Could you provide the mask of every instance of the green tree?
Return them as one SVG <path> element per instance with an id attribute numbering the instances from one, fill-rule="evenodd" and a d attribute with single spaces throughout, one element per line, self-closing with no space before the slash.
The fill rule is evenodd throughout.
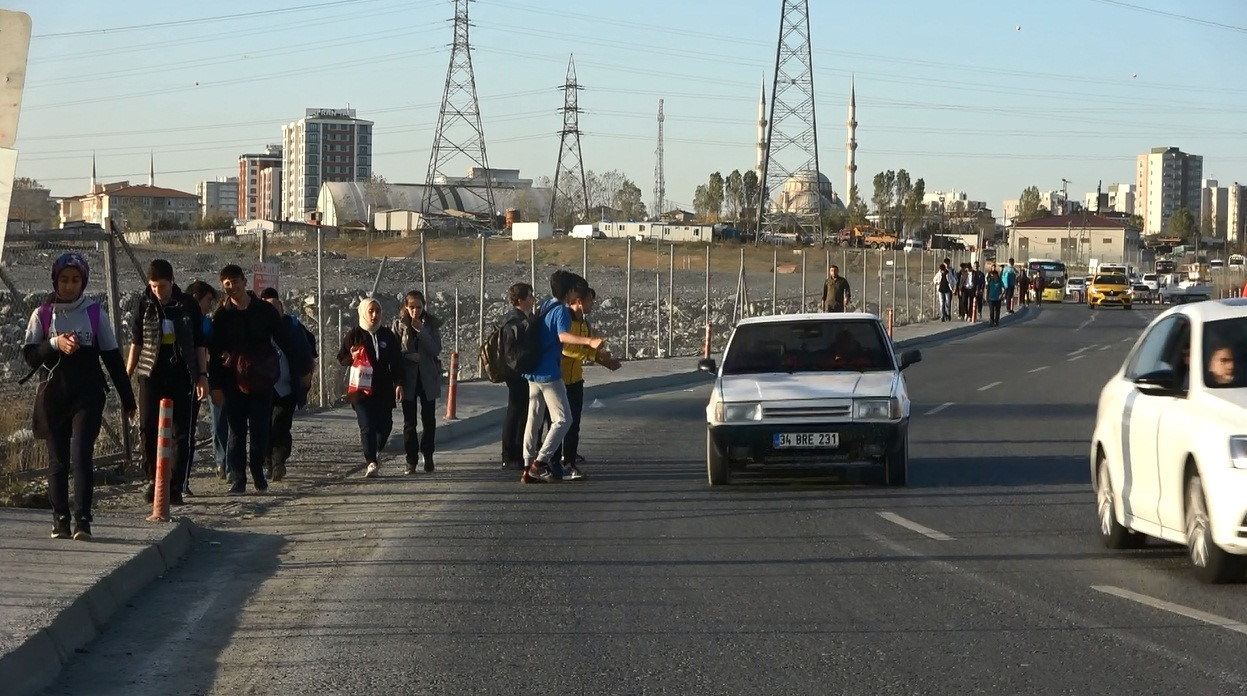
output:
<path id="1" fill-rule="evenodd" d="M 707 200 L 709 217 L 714 221 L 717 222 L 721 216 L 725 197 L 725 185 L 723 177 L 720 172 L 716 171 L 710 175 L 707 185 L 707 189 L 708 199 Z"/>
<path id="2" fill-rule="evenodd" d="M 893 218 L 895 226 L 891 230 L 904 236 L 905 228 L 905 221 L 907 217 L 907 208 L 910 202 L 909 198 L 912 192 L 913 186 L 910 174 L 904 169 L 897 171 L 895 182 L 895 194 Z"/>
<path id="3" fill-rule="evenodd" d="M 1132 228 L 1141 232 L 1144 228 L 1144 221 L 1141 215 L 1133 214 L 1129 218 L 1128 225 Z"/>
<path id="4" fill-rule="evenodd" d="M 699 219 L 704 220 L 708 218 L 710 210 L 710 195 L 708 186 L 706 184 L 698 185 L 695 191 L 693 201 L 694 213 Z"/>
<path id="5" fill-rule="evenodd" d="M 1019 199 L 1017 217 L 1017 222 L 1027 222 L 1046 215 L 1046 213 L 1041 214 L 1041 198 L 1039 190 L 1036 186 L 1029 186 L 1024 189 Z"/>
<path id="6" fill-rule="evenodd" d="M 646 216 L 646 206 L 642 199 L 642 193 L 638 186 L 626 177 L 620 187 L 615 193 L 612 199 L 612 206 L 621 211 L 625 220 L 643 220 Z"/>
<path id="7" fill-rule="evenodd" d="M 1215 229 L 1213 219 L 1210 212 L 1209 214 L 1204 215 L 1200 221 L 1200 234 L 1207 237 L 1215 236 Z"/>
<path id="8" fill-rule="evenodd" d="M 888 228 L 887 218 L 892 208 L 895 195 L 896 175 L 891 169 L 887 171 L 876 174 L 873 180 L 874 192 L 872 198 L 875 208 L 875 212 L 879 215 L 881 227 Z"/>
<path id="9" fill-rule="evenodd" d="M 738 169 L 732 171 L 725 180 L 724 191 L 727 214 L 733 221 L 738 221 L 746 205 L 743 177 Z"/>
<path id="10" fill-rule="evenodd" d="M 757 173 L 750 168 L 742 174 L 742 192 L 744 203 L 742 210 L 742 225 L 746 220 L 751 228 L 756 221 L 756 217 L 759 204 L 759 182 Z"/>
<path id="11" fill-rule="evenodd" d="M 367 230 L 374 230 L 374 218 L 376 213 L 391 207 L 390 199 L 391 187 L 387 180 L 383 177 L 374 173 L 368 179 L 363 182 L 362 189 L 364 209 L 361 213 Z"/>
<path id="12" fill-rule="evenodd" d="M 1165 223 L 1165 236 L 1181 238 L 1185 244 L 1195 244 L 1199 234 L 1197 222 L 1194 213 L 1188 208 L 1184 206 L 1175 211 Z"/>
<path id="13" fill-rule="evenodd" d="M 849 203 L 847 207 L 846 227 L 855 227 L 864 226 L 867 222 L 868 209 L 867 206 L 860 196 L 858 187 L 855 183 L 849 194 Z"/>
<path id="14" fill-rule="evenodd" d="M 912 236 L 913 231 L 920 228 L 925 217 L 926 208 L 923 202 L 925 194 L 925 179 L 919 178 L 912 186 L 904 202 L 903 209 L 903 228 L 908 236 Z"/>

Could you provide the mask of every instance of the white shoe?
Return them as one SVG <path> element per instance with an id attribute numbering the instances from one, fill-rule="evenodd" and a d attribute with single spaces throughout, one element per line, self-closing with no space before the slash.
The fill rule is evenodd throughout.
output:
<path id="1" fill-rule="evenodd" d="M 376 462 L 372 462 L 374 463 L 369 463 L 364 473 L 364 478 L 374 478 L 378 476 L 379 472 L 379 468 Z"/>

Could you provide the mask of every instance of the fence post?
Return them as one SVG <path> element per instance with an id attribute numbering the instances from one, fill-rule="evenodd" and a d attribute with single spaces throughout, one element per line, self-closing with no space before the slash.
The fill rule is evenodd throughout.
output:
<path id="1" fill-rule="evenodd" d="M 428 298 L 427 277 L 427 259 L 425 239 L 425 235 L 423 231 L 420 234 L 420 252 L 421 274 L 421 283 L 422 293 Z"/>
<path id="2" fill-rule="evenodd" d="M 673 357 L 673 326 L 674 304 L 674 244 L 669 245 L 669 266 L 668 289 L 667 301 L 668 305 L 667 310 L 667 358 Z"/>
<path id="3" fill-rule="evenodd" d="M 705 277 L 705 323 L 707 328 L 706 343 L 706 351 L 709 351 L 711 319 L 710 277 L 711 269 L 711 247 L 707 245 L 705 251 L 706 262 Z"/>
<path id="4" fill-rule="evenodd" d="M 320 224 L 319 215 L 313 219 L 316 227 L 317 255 L 317 264 L 316 303 L 315 314 L 318 325 L 318 353 L 320 357 L 317 361 L 319 406 L 323 408 L 326 404 L 327 388 L 325 374 L 326 355 L 324 338 L 326 317 L 325 312 L 323 288 L 323 230 Z"/>
<path id="5" fill-rule="evenodd" d="M 662 346 L 661 335 L 661 272 L 656 270 L 655 277 L 655 358 L 661 357 Z M 657 256 L 656 258 L 656 267 L 657 265 Z"/>
<path id="6" fill-rule="evenodd" d="M 771 287 L 772 293 L 772 301 L 771 314 L 773 315 L 777 314 L 777 278 L 778 274 L 777 263 L 778 258 L 777 253 L 777 249 L 773 247 L 772 274 L 772 283 Z"/>
<path id="7" fill-rule="evenodd" d="M 457 420 L 456 411 L 459 359 L 459 353 L 456 351 L 451 353 L 447 397 L 447 402 L 445 420 Z"/>
<path id="8" fill-rule="evenodd" d="M 535 273 L 535 240 L 530 240 L 530 284 L 534 289 L 536 288 Z"/>
<path id="9" fill-rule="evenodd" d="M 582 249 L 582 276 L 588 279 L 588 268 L 589 246 L 589 237 L 582 240 L 583 244 Z"/>
<path id="10" fill-rule="evenodd" d="M 477 347 L 483 346 L 485 342 L 485 293 L 486 249 L 487 237 L 483 236 L 481 238 L 479 280 L 478 309 L 478 340 Z"/>
<path id="11" fill-rule="evenodd" d="M 106 243 L 105 266 L 107 281 L 107 286 L 106 290 L 109 316 L 115 336 L 122 337 L 121 326 L 121 319 L 120 296 L 116 248 L 119 235 L 113 222 L 109 219 Z M 124 411 L 119 406 L 120 437 L 125 467 L 129 468 L 132 462 L 131 451 L 130 426 L 126 419 Z"/>
<path id="12" fill-rule="evenodd" d="M 630 350 L 631 306 L 632 274 L 633 238 L 629 237 L 627 241 L 626 275 L 625 294 L 624 320 L 625 324 L 624 339 L 624 347 L 625 359 L 632 360 L 632 354 Z"/>
<path id="13" fill-rule="evenodd" d="M 799 313 L 805 313 L 807 310 L 807 258 L 806 251 L 803 247 L 800 254 L 802 260 L 801 269 L 801 294 L 800 292 L 801 301 Z"/>
<path id="14" fill-rule="evenodd" d="M 897 249 L 893 247 L 892 286 L 891 306 L 893 309 L 893 314 L 897 303 L 897 277 L 898 273 L 897 260 Z"/>

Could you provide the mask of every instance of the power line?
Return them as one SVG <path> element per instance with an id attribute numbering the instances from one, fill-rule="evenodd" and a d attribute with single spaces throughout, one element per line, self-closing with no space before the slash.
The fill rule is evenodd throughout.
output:
<path id="1" fill-rule="evenodd" d="M 331 1 L 290 7 L 179 20 L 174 20 L 105 28 L 41 34 L 32 35 L 32 39 L 60 38 L 110 34 L 185 26 L 216 22 L 292 13 L 338 6 L 363 4 L 377 2 L 382 0 L 331 0 Z"/>
<path id="2" fill-rule="evenodd" d="M 1092 0 L 1102 4 L 1119 7 L 1143 13 L 1155 15 L 1187 22 L 1207 27 L 1227 30 L 1240 33 L 1247 33 L 1247 28 L 1195 17 L 1137 5 L 1119 0 Z"/>

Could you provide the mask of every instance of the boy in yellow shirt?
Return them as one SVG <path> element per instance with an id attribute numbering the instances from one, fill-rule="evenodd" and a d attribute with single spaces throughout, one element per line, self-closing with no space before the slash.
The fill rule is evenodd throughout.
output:
<path id="1" fill-rule="evenodd" d="M 621 362 L 604 347 L 595 350 L 587 346 L 563 344 L 561 366 L 562 376 L 567 392 L 572 414 L 572 424 L 560 448 L 555 454 L 555 461 L 561 461 L 569 479 L 574 480 L 584 478 L 584 474 L 577 466 L 585 460 L 578 453 L 579 438 L 584 397 L 583 363 L 589 361 L 602 365 L 613 371 L 621 368 Z M 596 296 L 594 289 L 589 288 L 582 299 L 572 301 L 570 306 L 573 316 L 570 333 L 580 336 L 594 337 L 586 316 L 593 310 Z"/>

